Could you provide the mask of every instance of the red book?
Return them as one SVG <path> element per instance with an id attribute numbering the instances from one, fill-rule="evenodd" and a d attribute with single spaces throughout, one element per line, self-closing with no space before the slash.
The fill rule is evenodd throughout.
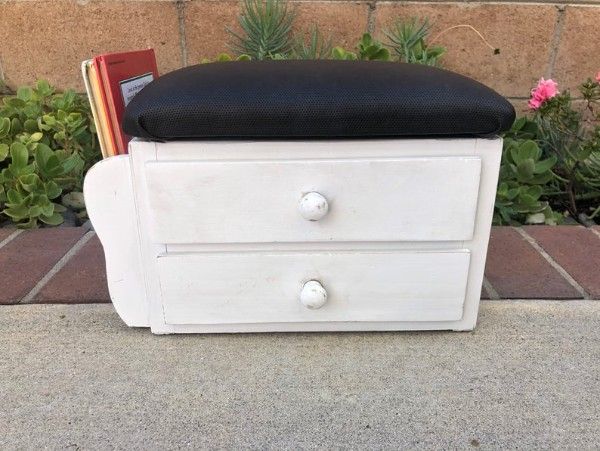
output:
<path id="1" fill-rule="evenodd" d="M 158 77 L 155 55 L 153 49 L 147 50 L 106 54 L 93 58 L 99 70 L 104 89 L 108 111 L 118 153 L 123 154 L 127 153 L 128 143 L 131 138 L 123 133 L 121 123 L 125 107 L 133 97 L 146 85 Z"/>

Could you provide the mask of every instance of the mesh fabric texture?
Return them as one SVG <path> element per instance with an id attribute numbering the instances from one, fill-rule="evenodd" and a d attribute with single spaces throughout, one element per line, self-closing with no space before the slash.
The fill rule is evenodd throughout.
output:
<path id="1" fill-rule="evenodd" d="M 179 139 L 233 138 L 316 138 L 417 137 L 492 137 L 508 129 L 516 117 L 514 108 L 506 99 L 488 87 L 467 77 L 445 70 L 421 65 L 390 62 L 317 60 L 313 61 L 253 61 L 210 63 L 179 69 L 156 79 L 135 96 L 127 107 L 123 121 L 123 129 L 126 134 L 147 139 L 163 141 Z"/>

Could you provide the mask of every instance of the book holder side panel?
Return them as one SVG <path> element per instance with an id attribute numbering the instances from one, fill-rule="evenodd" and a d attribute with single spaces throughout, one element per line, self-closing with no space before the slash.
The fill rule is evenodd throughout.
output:
<path id="1" fill-rule="evenodd" d="M 87 173 L 84 183 L 84 193 L 87 211 L 91 221 L 104 249 L 106 264 L 107 280 L 110 296 L 118 314 L 128 326 L 139 327 L 146 327 L 150 326 L 149 315 L 149 304 L 147 300 L 142 260 L 139 221 L 139 217 L 135 203 L 131 166 L 131 160 L 128 154 L 104 159 L 93 166 Z"/>

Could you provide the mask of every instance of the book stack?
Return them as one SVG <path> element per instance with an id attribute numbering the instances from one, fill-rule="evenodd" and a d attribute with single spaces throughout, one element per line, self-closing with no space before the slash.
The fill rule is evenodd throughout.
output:
<path id="1" fill-rule="evenodd" d="M 152 49 L 147 50 L 105 54 L 83 62 L 82 71 L 86 90 L 88 95 L 102 153 L 104 158 L 127 153 L 129 137 L 123 133 L 121 123 L 124 110 L 131 99 L 149 83 L 158 77 L 155 55 Z"/>

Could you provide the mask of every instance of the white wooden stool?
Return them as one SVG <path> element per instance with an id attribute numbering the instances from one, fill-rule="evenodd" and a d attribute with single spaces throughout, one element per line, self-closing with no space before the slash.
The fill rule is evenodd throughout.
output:
<path id="1" fill-rule="evenodd" d="M 108 283 L 114 307 L 128 326 L 150 327 L 153 333 L 211 332 L 407 330 L 469 330 L 475 327 L 502 148 L 502 139 L 454 136 L 412 138 L 397 136 L 388 138 L 344 136 L 334 139 L 278 139 L 274 136 L 224 140 L 196 137 L 187 140 L 151 141 L 146 137 L 130 142 L 130 154 L 102 160 L 87 173 L 84 189 L 88 214 L 105 249 Z M 143 102 L 151 102 L 154 86 L 168 75 L 147 86 L 128 109 L 148 134 L 151 121 L 139 120 Z M 220 70 L 226 71 L 247 63 L 223 63 Z"/>

